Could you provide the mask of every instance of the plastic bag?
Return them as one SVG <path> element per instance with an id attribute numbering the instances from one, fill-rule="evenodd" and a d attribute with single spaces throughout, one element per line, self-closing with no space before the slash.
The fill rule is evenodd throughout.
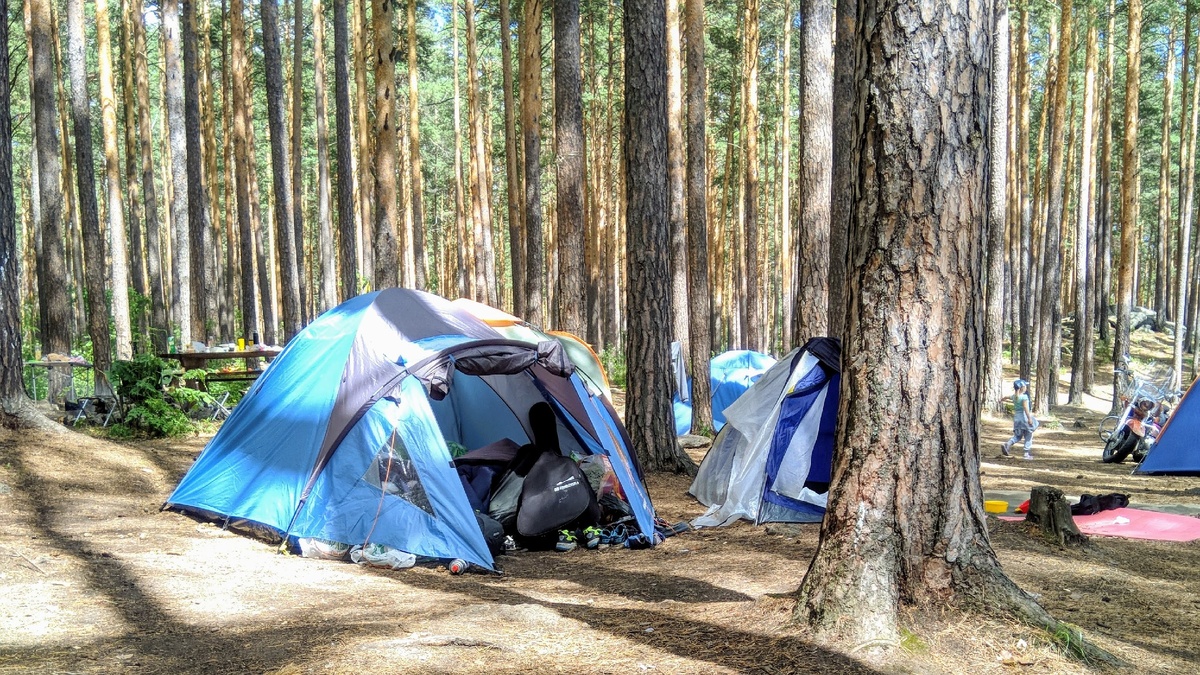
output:
<path id="1" fill-rule="evenodd" d="M 340 560 L 345 559 L 351 547 L 347 544 L 318 538 L 301 537 L 297 541 L 302 557 L 309 558 L 333 560 Z"/>
<path id="2" fill-rule="evenodd" d="M 625 495 L 610 462 L 609 458 L 603 455 L 588 455 L 579 460 L 580 467 L 588 478 L 598 498 L 602 498 L 606 495 L 611 493 L 621 499 L 626 500 Z M 594 483 L 593 476 L 600 476 Z"/>
<path id="3" fill-rule="evenodd" d="M 391 569 L 402 569 L 413 567 L 416 561 L 416 556 L 410 553 L 381 544 L 375 543 L 370 543 L 365 546 L 355 546 L 350 549 L 350 558 L 353 563 Z"/>

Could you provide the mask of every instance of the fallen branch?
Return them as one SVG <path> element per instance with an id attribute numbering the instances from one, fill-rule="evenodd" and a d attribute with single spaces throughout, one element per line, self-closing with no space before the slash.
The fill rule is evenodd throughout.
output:
<path id="1" fill-rule="evenodd" d="M 15 552 L 11 552 L 6 549 L 4 553 L 10 557 L 23 559 L 29 565 L 34 569 L 44 575 L 49 574 L 39 566 L 32 560 L 19 551 Z"/>

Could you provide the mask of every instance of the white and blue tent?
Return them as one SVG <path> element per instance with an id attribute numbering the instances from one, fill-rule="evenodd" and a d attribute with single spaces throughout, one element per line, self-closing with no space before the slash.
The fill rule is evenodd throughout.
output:
<path id="1" fill-rule="evenodd" d="M 725 424 L 724 411 L 757 381 L 777 361 L 771 355 L 751 350 L 730 350 L 713 357 L 710 362 L 711 412 L 714 431 L 719 431 Z M 690 397 L 691 379 L 686 377 L 687 400 L 681 400 L 680 388 L 677 383 L 673 403 L 677 435 L 683 435 L 691 432 L 692 416 L 692 406 Z M 682 362 L 673 351 L 672 357 L 677 379 L 682 371 Z"/>
<path id="2" fill-rule="evenodd" d="M 492 570 L 495 564 L 452 461 L 447 442 L 477 449 L 506 438 L 521 446 L 533 440 L 527 412 L 535 403 L 548 402 L 556 415 L 562 454 L 607 455 L 641 530 L 652 533 L 655 515 L 625 429 L 606 398 L 588 391 L 558 342 L 508 340 L 481 321 L 439 296 L 409 289 L 388 289 L 353 298 L 324 314 L 293 338 L 245 396 L 172 493 L 165 506 L 222 521 L 264 525 L 281 538 L 315 538 L 349 544 L 380 543 L 418 556 L 447 559 L 459 558 Z"/>
<path id="3" fill-rule="evenodd" d="M 709 509 L 691 522 L 694 527 L 722 526 L 743 519 L 756 523 L 771 522 L 818 522 L 823 518 L 831 472 L 840 385 L 840 347 L 836 339 L 814 338 L 776 363 L 725 411 L 726 423 L 714 441 L 688 491 Z"/>

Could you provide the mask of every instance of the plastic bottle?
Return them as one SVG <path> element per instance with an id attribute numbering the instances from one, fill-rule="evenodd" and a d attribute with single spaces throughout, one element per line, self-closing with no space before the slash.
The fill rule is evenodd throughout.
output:
<path id="1" fill-rule="evenodd" d="M 462 574 L 468 570 L 470 566 L 467 562 L 461 559 L 454 559 L 448 564 L 447 568 L 452 575 L 458 575 Z"/>

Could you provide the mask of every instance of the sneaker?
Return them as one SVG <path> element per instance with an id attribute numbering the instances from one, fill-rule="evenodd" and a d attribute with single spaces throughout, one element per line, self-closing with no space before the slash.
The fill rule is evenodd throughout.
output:
<path id="1" fill-rule="evenodd" d="M 1007 457 L 1011 456 L 1010 454 L 1009 447 L 1007 443 L 1002 443 L 1000 444 L 1002 456 Z"/>
<path id="2" fill-rule="evenodd" d="M 580 539 L 584 544 L 587 549 L 597 549 L 601 541 L 602 532 L 600 528 L 594 526 L 590 526 L 581 531 Z"/>
<path id="3" fill-rule="evenodd" d="M 1022 458 L 1026 460 L 1030 460 L 1034 459 L 1033 455 L 1031 453 L 1027 452 L 1026 452 Z"/>
<path id="4" fill-rule="evenodd" d="M 602 530 L 600 542 L 600 546 L 620 546 L 624 544 L 628 536 L 626 527 L 621 524 L 616 524 Z"/>
<path id="5" fill-rule="evenodd" d="M 555 547 L 558 552 L 565 552 L 573 550 L 577 547 L 577 539 L 574 532 L 567 530 L 561 530 Z"/>

